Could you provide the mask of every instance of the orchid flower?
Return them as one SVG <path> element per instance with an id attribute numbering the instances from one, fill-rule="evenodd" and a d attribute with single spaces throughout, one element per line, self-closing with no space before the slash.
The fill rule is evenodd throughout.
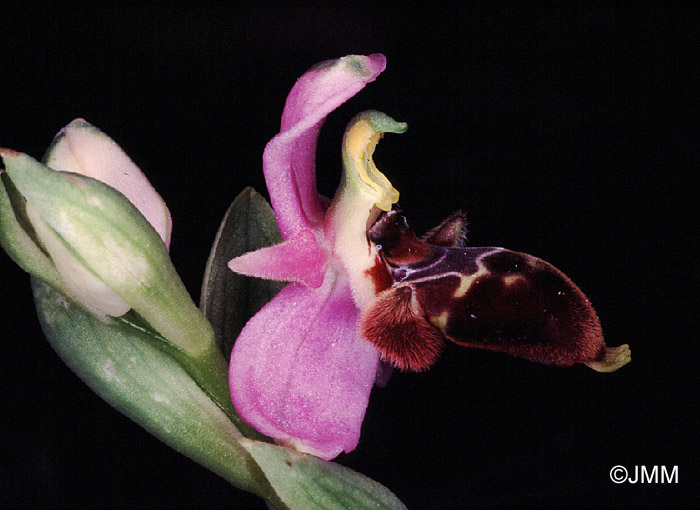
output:
<path id="1" fill-rule="evenodd" d="M 330 207 L 318 194 L 315 184 L 314 154 L 319 130 L 326 116 L 379 74 L 386 67 L 383 55 L 351 56 L 317 65 L 299 79 L 287 99 L 280 133 L 267 144 L 263 158 L 265 175 L 283 243 L 239 256 L 228 263 L 233 271 L 251 276 L 292 282 L 248 322 L 234 345 L 228 374 L 234 407 L 245 421 L 281 444 L 328 459 L 357 446 L 361 424 L 380 359 L 402 370 L 424 371 L 437 360 L 446 339 L 463 346 L 489 349 L 564 368 L 578 362 L 600 372 L 613 372 L 631 360 L 629 346 L 607 347 L 598 318 L 586 296 L 569 278 L 552 265 L 533 256 L 495 247 L 465 247 L 466 218 L 457 212 L 419 240 L 401 213 L 393 207 L 399 194 L 374 164 L 371 157 L 383 132 L 405 132 L 406 126 L 377 111 L 362 112 L 350 122 L 343 140 L 343 178 Z"/>
<path id="2" fill-rule="evenodd" d="M 353 450 L 359 441 L 360 429 L 380 361 L 376 350 L 357 332 L 361 308 L 372 300 L 378 290 L 372 270 L 381 261 L 376 249 L 367 239 L 367 226 L 398 200 L 398 193 L 370 159 L 380 137 L 386 132 L 404 132 L 407 126 L 373 110 L 356 116 L 346 132 L 343 144 L 343 180 L 330 206 L 317 192 L 315 181 L 315 150 L 319 130 L 326 116 L 377 77 L 385 68 L 385 56 L 376 54 L 368 56 L 349 56 L 317 65 L 299 79 L 287 98 L 279 134 L 268 143 L 263 156 L 265 179 L 283 240 L 281 244 L 251 252 L 230 261 L 230 269 L 247 275 L 292 282 L 247 323 L 233 347 L 229 375 L 233 402 L 242 419 L 281 444 L 327 459 Z"/>

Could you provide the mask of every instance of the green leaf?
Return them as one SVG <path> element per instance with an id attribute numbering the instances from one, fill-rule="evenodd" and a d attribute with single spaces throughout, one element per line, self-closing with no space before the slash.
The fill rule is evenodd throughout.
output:
<path id="1" fill-rule="evenodd" d="M 322 509 L 326 510 L 341 509 L 349 510 L 378 509 L 386 510 L 406 508 L 396 496 L 382 485 L 348 468 L 308 455 L 298 453 L 288 449 L 269 444 L 244 439 L 240 442 L 250 453 L 261 468 L 281 499 L 288 507 L 296 509 Z"/>
<path id="2" fill-rule="evenodd" d="M 234 342 L 243 327 L 250 318 L 279 292 L 285 283 L 244 276 L 233 272 L 227 266 L 229 260 L 245 253 L 281 242 L 281 238 L 272 209 L 264 198 L 252 188 L 248 187 L 239 194 L 227 211 L 217 233 L 207 264 L 202 286 L 200 308 L 214 328 L 217 344 L 224 355 L 228 360 Z"/>
<path id="3" fill-rule="evenodd" d="M 135 421 L 168 445 L 221 476 L 237 487 L 258 494 L 280 508 L 287 508 L 279 499 L 255 461 L 239 441 L 243 437 L 220 406 L 216 404 L 175 358 L 162 349 L 152 335 L 124 322 L 104 323 L 33 277 L 32 281 L 39 319 L 45 334 L 54 349 L 68 366 L 94 391 L 112 406 Z"/>

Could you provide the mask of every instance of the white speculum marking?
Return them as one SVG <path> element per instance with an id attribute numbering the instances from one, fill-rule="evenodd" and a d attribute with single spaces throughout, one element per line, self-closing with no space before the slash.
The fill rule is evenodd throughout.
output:
<path id="1" fill-rule="evenodd" d="M 472 284 L 477 278 L 491 274 L 482 262 L 482 258 L 502 250 L 495 248 L 494 250 L 483 253 L 476 258 L 475 262 L 478 268 L 476 272 L 466 275 L 458 271 L 449 271 L 424 277 L 419 277 L 410 279 L 410 283 L 418 283 L 452 277 L 456 277 L 460 279 L 460 283 L 453 293 L 453 298 L 460 298 L 465 296 Z M 442 263 L 446 257 L 444 253 L 441 257 L 428 266 L 418 269 L 402 268 L 406 275 L 400 280 L 405 282 L 412 273 L 419 273 L 424 270 L 428 270 Z M 509 285 L 513 283 L 518 279 L 523 277 L 516 275 L 505 277 L 504 281 Z"/>

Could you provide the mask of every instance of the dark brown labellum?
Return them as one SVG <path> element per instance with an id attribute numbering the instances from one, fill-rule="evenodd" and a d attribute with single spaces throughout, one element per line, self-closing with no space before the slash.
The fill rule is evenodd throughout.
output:
<path id="1" fill-rule="evenodd" d="M 361 333 L 377 347 L 383 358 L 400 369 L 418 371 L 428 369 L 437 359 L 445 338 L 459 345 L 489 349 L 548 364 L 565 367 L 577 363 L 583 363 L 598 371 L 608 372 L 616 370 L 631 360 L 628 345 L 610 349 L 605 345 L 599 320 L 588 299 L 567 276 L 550 264 L 533 256 L 495 247 L 463 247 L 467 223 L 462 213 L 455 213 L 419 241 L 402 215 L 394 210 L 382 216 L 368 232 L 368 239 L 377 245 L 391 277 L 392 286 L 379 293 L 374 303 L 362 312 Z"/>

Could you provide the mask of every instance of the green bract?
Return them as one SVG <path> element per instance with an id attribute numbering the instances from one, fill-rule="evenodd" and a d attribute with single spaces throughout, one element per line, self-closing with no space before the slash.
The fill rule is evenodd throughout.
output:
<path id="1" fill-rule="evenodd" d="M 283 508 L 263 475 L 239 441 L 243 437 L 226 413 L 188 372 L 182 364 L 163 347 L 161 339 L 148 328 L 140 328 L 128 323 L 106 324 L 39 281 L 33 280 L 34 295 L 42 328 L 48 340 L 64 362 L 94 391 L 112 406 L 138 423 L 151 433 L 178 451 L 206 467 L 242 489 L 254 492 L 270 500 L 279 508 Z"/>

